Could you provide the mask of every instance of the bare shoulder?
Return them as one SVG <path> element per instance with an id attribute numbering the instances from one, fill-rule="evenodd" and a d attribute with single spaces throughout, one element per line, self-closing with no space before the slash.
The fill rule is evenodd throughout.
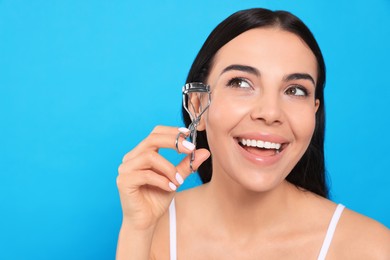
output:
<path id="1" fill-rule="evenodd" d="M 170 247 L 169 213 L 168 209 L 160 219 L 155 229 L 152 242 L 151 249 L 151 255 L 150 259 L 169 259 L 170 252 L 169 251 Z M 185 205 L 191 205 L 192 208 L 195 202 L 196 205 L 199 187 L 179 192 L 175 196 L 175 201 L 176 213 L 178 214 L 181 212 L 185 212 L 189 211 L 185 209 L 178 212 L 176 208 L 182 208 L 187 206 Z M 180 215 L 177 219 L 179 220 L 184 217 Z"/>
<path id="2" fill-rule="evenodd" d="M 339 222 L 336 231 L 334 239 L 332 243 L 333 250 L 329 253 L 333 253 L 338 256 L 345 256 L 345 259 L 390 259 L 390 230 L 379 222 L 348 209 L 345 209 Z"/>
<path id="3" fill-rule="evenodd" d="M 345 208 L 338 223 L 327 255 L 327 259 L 377 259 L 390 260 L 390 230 L 380 223 L 372 219 L 347 208 Z M 325 220 L 327 227 L 332 215 L 335 212 L 336 204 L 330 200 L 319 197 L 310 193 L 303 193 L 311 204 L 305 204 L 305 211 L 309 210 L 310 215 L 320 219 Z"/>
<path id="4" fill-rule="evenodd" d="M 207 185 L 204 184 L 199 186 L 182 191 L 178 192 L 175 197 L 176 204 L 177 208 L 181 209 L 179 208 L 185 209 L 185 211 L 202 206 L 202 203 L 205 196 L 204 195 L 204 189 Z M 177 213 L 180 214 L 180 212 Z M 182 217 L 184 216 L 179 216 Z"/>

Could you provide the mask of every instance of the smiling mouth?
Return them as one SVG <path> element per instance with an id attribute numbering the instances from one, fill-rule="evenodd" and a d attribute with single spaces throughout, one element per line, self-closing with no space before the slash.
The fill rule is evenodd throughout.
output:
<path id="1" fill-rule="evenodd" d="M 272 156 L 278 154 L 285 148 L 287 144 L 280 143 L 276 143 L 260 140 L 249 139 L 239 138 L 238 141 L 239 144 L 242 148 L 251 153 L 260 156 Z"/>

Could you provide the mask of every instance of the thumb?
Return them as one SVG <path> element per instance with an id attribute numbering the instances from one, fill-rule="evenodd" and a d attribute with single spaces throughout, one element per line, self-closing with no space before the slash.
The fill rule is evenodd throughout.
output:
<path id="1" fill-rule="evenodd" d="M 201 149 L 195 150 L 195 158 L 193 162 L 192 163 L 192 167 L 195 172 L 203 162 L 207 160 L 210 156 L 210 152 L 206 149 Z M 192 172 L 190 165 L 190 161 L 192 154 L 190 154 L 184 158 L 176 167 L 179 173 L 183 178 L 184 179 L 188 177 Z"/>

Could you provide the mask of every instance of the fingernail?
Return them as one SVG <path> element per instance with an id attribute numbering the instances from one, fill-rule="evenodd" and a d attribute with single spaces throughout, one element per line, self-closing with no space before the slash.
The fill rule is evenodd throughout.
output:
<path id="1" fill-rule="evenodd" d="M 169 186 L 171 190 L 175 191 L 177 188 L 175 184 L 171 182 L 169 182 Z"/>
<path id="2" fill-rule="evenodd" d="M 182 143 L 184 147 L 191 151 L 195 149 L 195 145 L 192 143 L 186 140 L 185 139 Z"/>
<path id="3" fill-rule="evenodd" d="M 190 130 L 184 127 L 180 127 L 179 129 L 178 127 L 179 132 L 184 133 L 188 133 Z"/>
<path id="4" fill-rule="evenodd" d="M 182 177 L 182 176 L 178 173 L 177 172 L 175 177 L 177 181 L 180 185 L 183 184 L 184 181 Z"/>

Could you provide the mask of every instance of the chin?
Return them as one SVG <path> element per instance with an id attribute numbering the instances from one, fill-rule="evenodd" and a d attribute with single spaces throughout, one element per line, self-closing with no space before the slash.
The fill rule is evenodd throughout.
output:
<path id="1" fill-rule="evenodd" d="M 267 174 L 257 174 L 259 173 L 252 175 L 252 178 L 241 179 L 237 179 L 236 182 L 240 185 L 246 190 L 252 192 L 260 193 L 267 192 L 274 190 L 281 186 L 284 182 L 285 178 L 282 177 L 278 178 L 271 174 L 267 176 Z"/>

